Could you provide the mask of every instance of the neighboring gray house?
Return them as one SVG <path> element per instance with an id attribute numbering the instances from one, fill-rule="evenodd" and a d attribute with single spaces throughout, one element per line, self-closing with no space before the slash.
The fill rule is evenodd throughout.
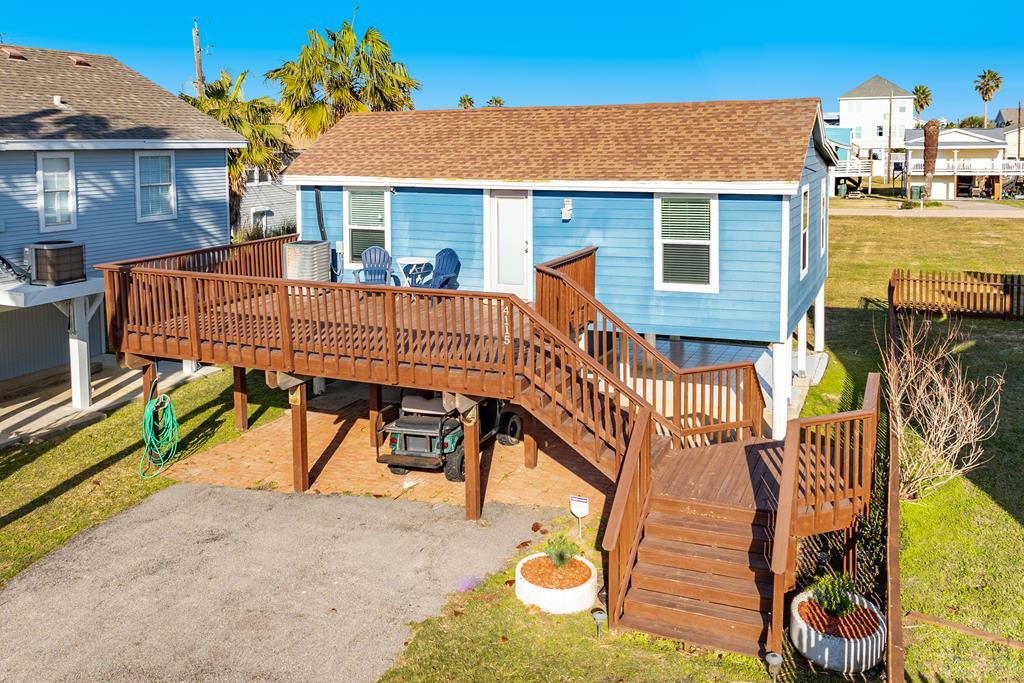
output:
<path id="1" fill-rule="evenodd" d="M 273 177 L 264 170 L 248 169 L 245 193 L 241 198 L 240 211 L 240 225 L 235 229 L 250 226 L 258 226 L 267 231 L 296 226 L 296 192 L 294 187 L 282 184 L 280 177 Z"/>
<path id="2" fill-rule="evenodd" d="M 243 138 L 111 57 L 45 49 L 0 45 L 0 258 L 0 313 L 0 380 L 71 363 L 73 405 L 84 408 L 90 404 L 89 359 L 102 352 L 102 279 L 92 266 L 102 262 L 223 244 L 229 237 L 227 150 L 245 146 Z M 85 281 L 46 287 L 25 282 L 26 246 L 54 239 L 84 244 Z"/>
<path id="3" fill-rule="evenodd" d="M 1014 107 L 1015 108 L 1000 108 L 994 120 L 994 125 L 997 127 L 1004 127 L 1013 125 L 1017 125 L 1021 123 L 1018 119 L 1018 108 Z"/>

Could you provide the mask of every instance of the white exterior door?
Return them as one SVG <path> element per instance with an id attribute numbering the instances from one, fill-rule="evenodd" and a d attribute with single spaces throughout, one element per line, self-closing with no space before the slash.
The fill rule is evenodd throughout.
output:
<path id="1" fill-rule="evenodd" d="M 489 193 L 489 222 L 487 256 L 488 285 L 491 290 L 514 294 L 525 300 L 530 300 L 532 289 L 532 223 L 529 193 L 520 191 L 495 191 Z"/>

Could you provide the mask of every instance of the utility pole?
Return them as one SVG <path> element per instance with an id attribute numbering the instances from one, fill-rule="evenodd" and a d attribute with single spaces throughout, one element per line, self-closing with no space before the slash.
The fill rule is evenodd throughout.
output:
<path id="1" fill-rule="evenodd" d="M 888 125 L 888 138 L 886 163 L 887 183 L 891 183 L 894 175 L 894 170 L 892 156 L 892 141 L 893 119 L 893 92 L 890 90 L 889 102 Z"/>
<path id="2" fill-rule="evenodd" d="M 203 97 L 205 92 L 205 81 L 202 66 L 202 61 L 199 32 L 197 21 L 194 17 L 194 24 L 192 32 L 194 54 L 195 70 L 196 74 L 195 85 L 197 97 Z"/>

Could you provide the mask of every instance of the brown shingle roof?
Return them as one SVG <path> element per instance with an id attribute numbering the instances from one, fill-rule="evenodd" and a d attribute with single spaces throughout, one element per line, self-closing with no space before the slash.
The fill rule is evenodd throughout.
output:
<path id="1" fill-rule="evenodd" d="M 108 56 L 26 47 L 16 47 L 25 59 L 12 59 L 0 50 L 0 140 L 126 140 L 245 141 L 242 137 L 113 58 Z M 82 57 L 90 66 L 77 66 L 72 56 Z M 60 96 L 63 106 L 55 105 L 54 98 Z"/>
<path id="2" fill-rule="evenodd" d="M 711 181 L 790 182 L 799 180 L 819 107 L 818 99 L 736 101 L 564 107 L 486 108 L 467 110 L 432 110 L 349 114 L 293 162 L 286 175 L 521 181 Z"/>

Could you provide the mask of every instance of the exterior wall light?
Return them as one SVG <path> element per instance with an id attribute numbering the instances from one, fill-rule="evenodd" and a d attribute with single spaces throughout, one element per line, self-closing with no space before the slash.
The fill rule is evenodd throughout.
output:
<path id="1" fill-rule="evenodd" d="M 561 210 L 561 217 L 562 221 L 569 221 L 572 217 L 572 208 L 573 204 L 571 198 L 567 198 L 563 200 L 563 206 Z"/>

